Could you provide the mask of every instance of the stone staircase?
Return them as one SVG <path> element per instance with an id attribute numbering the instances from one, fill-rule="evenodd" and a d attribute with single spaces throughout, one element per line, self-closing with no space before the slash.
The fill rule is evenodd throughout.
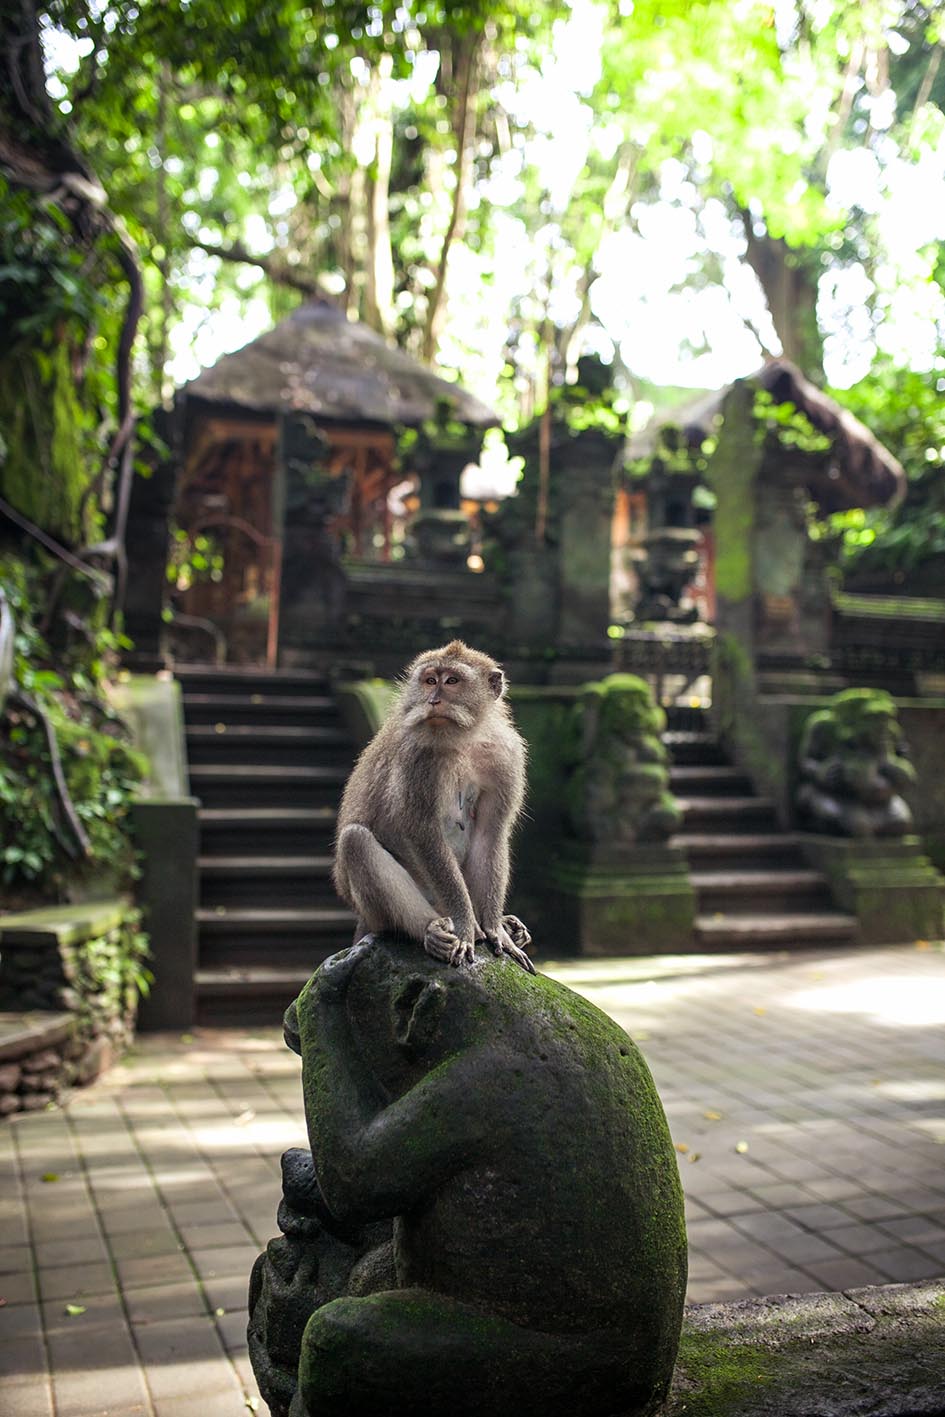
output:
<path id="1" fill-rule="evenodd" d="M 330 879 L 331 849 L 339 797 L 355 753 L 341 728 L 325 679 L 311 673 L 183 666 L 176 671 L 182 687 L 191 790 L 200 800 L 199 906 L 197 916 L 196 1023 L 203 1025 L 276 1023 L 320 961 L 351 942 L 355 918 L 337 902 Z"/>
<path id="2" fill-rule="evenodd" d="M 831 947 L 857 942 L 858 920 L 834 908 L 826 876 L 808 866 L 797 836 L 779 827 L 773 800 L 756 795 L 748 775 L 730 765 L 710 732 L 702 709 L 670 710 L 664 741 L 671 755 L 670 787 L 684 814 L 683 830 L 671 839 L 687 852 L 691 880 L 697 895 L 695 947 L 705 951 L 769 948 Z"/>

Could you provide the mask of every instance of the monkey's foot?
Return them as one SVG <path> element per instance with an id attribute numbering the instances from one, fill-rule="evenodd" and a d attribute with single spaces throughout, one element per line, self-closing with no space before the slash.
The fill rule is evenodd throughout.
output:
<path id="1" fill-rule="evenodd" d="M 525 951 L 513 939 L 503 921 L 496 932 L 492 933 L 487 932 L 487 940 L 489 947 L 496 956 L 507 955 L 523 969 L 528 973 L 536 974 L 536 970 Z M 524 926 L 517 919 L 516 922 L 524 932 L 528 942 L 531 938 Z"/>
<path id="2" fill-rule="evenodd" d="M 521 920 L 516 916 L 509 914 L 502 917 L 501 923 L 514 945 L 524 950 L 531 942 L 532 938 L 530 932 Z"/>
<path id="3" fill-rule="evenodd" d="M 453 920 L 448 917 L 441 917 L 428 922 L 423 942 L 423 948 L 432 957 L 456 966 L 474 963 L 474 944 L 461 940 L 455 933 Z"/>

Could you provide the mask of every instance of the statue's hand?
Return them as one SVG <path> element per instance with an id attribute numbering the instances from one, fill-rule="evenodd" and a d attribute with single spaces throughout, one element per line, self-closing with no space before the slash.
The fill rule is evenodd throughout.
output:
<path id="1" fill-rule="evenodd" d="M 456 932 L 452 918 L 448 917 L 441 917 L 430 921 L 427 925 L 422 947 L 432 958 L 441 960 L 457 967 L 462 964 L 472 964 L 474 960 L 474 944 L 472 939 L 462 939 Z M 474 935 L 474 930 L 470 929 L 470 936 Z"/>
<path id="2" fill-rule="evenodd" d="M 496 930 L 492 931 L 486 930 L 486 937 L 489 947 L 496 956 L 507 955 L 528 973 L 535 974 L 536 970 L 525 951 L 514 936 L 526 943 L 530 943 L 531 937 L 526 928 L 518 918 L 513 916 L 505 916 Z"/>
<path id="3" fill-rule="evenodd" d="M 374 946 L 374 935 L 367 935 L 354 946 L 331 957 L 322 964 L 314 976 L 314 983 L 319 1003 L 334 1004 L 340 1002 L 346 991 L 353 972 Z"/>

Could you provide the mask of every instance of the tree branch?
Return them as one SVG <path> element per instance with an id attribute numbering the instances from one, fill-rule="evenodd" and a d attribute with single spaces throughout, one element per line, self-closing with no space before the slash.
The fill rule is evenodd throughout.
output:
<path id="1" fill-rule="evenodd" d="M 226 248 L 193 237 L 187 237 L 189 245 L 228 262 L 253 265 L 262 270 L 267 277 L 275 283 L 298 291 L 311 298 L 324 298 L 324 293 L 316 280 L 295 271 L 292 267 L 266 256 L 256 256 L 238 242 Z"/>

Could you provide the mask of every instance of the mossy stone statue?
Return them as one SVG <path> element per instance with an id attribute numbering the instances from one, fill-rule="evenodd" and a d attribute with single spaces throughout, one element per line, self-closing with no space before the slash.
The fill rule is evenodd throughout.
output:
<path id="1" fill-rule="evenodd" d="M 801 824 L 814 831 L 859 838 L 906 835 L 912 828 L 912 813 L 903 795 L 915 782 L 915 771 L 908 758 L 894 700 L 885 690 L 854 688 L 835 695 L 824 709 L 813 714 L 806 723 L 799 750 L 799 784 L 796 801 Z"/>
<path id="2" fill-rule="evenodd" d="M 664 841 L 681 825 L 682 815 L 668 789 L 668 756 L 660 736 L 665 726 L 665 714 L 655 703 L 647 682 L 630 674 L 614 674 L 584 685 L 574 711 L 572 760 L 575 764 L 566 792 L 572 827 L 580 839 L 604 842 L 614 846 Z"/>
<path id="3" fill-rule="evenodd" d="M 418 1417 L 637 1417 L 655 1412 L 667 1393 L 679 1338 L 686 1280 L 686 1244 L 679 1174 L 664 1115 L 645 1062 L 628 1036 L 597 1008 L 560 984 L 482 951 L 472 966 L 453 969 L 386 935 L 365 941 L 323 963 L 287 1015 L 287 1039 L 301 1052 L 306 1115 L 313 1154 L 290 1152 L 284 1162 L 285 1195 L 278 1220 L 284 1233 L 257 1262 L 251 1288 L 250 1350 L 261 1391 L 277 1417 Z"/>

